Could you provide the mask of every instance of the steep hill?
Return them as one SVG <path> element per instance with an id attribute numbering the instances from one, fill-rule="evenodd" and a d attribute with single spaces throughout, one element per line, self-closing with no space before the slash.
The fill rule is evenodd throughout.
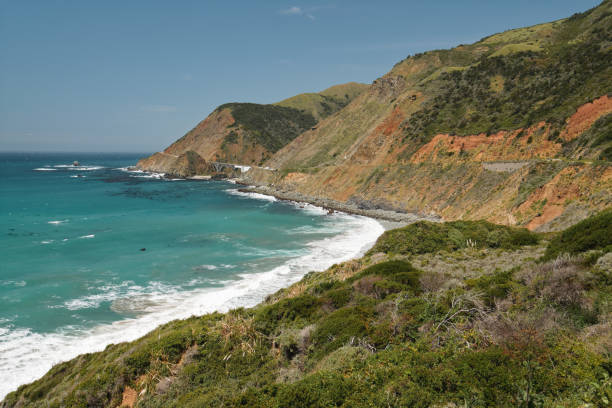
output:
<path id="1" fill-rule="evenodd" d="M 447 219 L 486 219 L 499 223 L 527 226 L 531 229 L 558 229 L 612 203 L 612 118 L 612 2 L 608 0 L 593 9 L 566 19 L 489 36 L 473 44 L 411 56 L 395 65 L 389 73 L 378 79 L 349 105 L 321 121 L 314 129 L 308 130 L 273 155 L 265 165 L 281 170 L 276 173 L 254 171 L 249 173 L 249 182 L 275 185 L 279 190 L 296 192 L 310 197 L 324 197 L 365 207 L 438 214 Z"/>
<path id="2" fill-rule="evenodd" d="M 356 97 L 367 89 L 369 85 L 353 82 L 349 83 L 333 86 L 319 93 L 306 93 L 300 94 L 277 103 L 274 105 L 288 107 L 309 113 L 318 121 L 338 111 L 347 105 Z"/>
<path id="3" fill-rule="evenodd" d="M 265 105 L 249 103 L 229 103 L 220 106 L 193 129 L 163 151 L 161 155 L 156 154 L 139 162 L 138 166 L 143 170 L 169 172 L 169 157 L 179 156 L 189 151 L 195 152 L 206 161 L 224 162 L 245 165 L 260 165 L 277 151 L 303 132 L 315 126 L 318 120 L 334 113 L 345 106 L 366 89 L 368 85 L 353 83 L 334 86 L 320 93 L 301 94 L 272 105 Z"/>
<path id="4" fill-rule="evenodd" d="M 612 394 L 612 320 L 612 244 L 612 209 L 551 237 L 481 221 L 460 221 L 445 223 L 421 222 L 386 232 L 363 258 L 332 266 L 328 271 L 310 273 L 299 282 L 272 295 L 256 307 L 174 321 L 133 342 L 111 345 L 101 352 L 83 355 L 55 366 L 48 374 L 8 395 L 0 407 L 182 407 L 461 407 L 608 407 Z M 552 256 L 552 261 L 536 262 L 536 258 Z"/>

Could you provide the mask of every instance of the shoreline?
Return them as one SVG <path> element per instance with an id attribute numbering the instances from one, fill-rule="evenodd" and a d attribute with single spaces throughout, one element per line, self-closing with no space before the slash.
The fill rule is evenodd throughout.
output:
<path id="1" fill-rule="evenodd" d="M 362 220 L 334 236 L 311 242 L 307 253 L 287 261 L 271 269 L 262 270 L 254 273 L 241 273 L 239 279 L 221 288 L 200 288 L 169 297 L 155 306 L 151 312 L 139 317 L 123 319 L 107 324 L 98 325 L 73 333 L 59 333 L 27 335 L 27 333 L 15 333 L 20 339 L 21 345 L 34 347 L 35 343 L 52 344 L 52 350 L 43 346 L 38 352 L 43 361 L 42 371 L 30 368 L 19 373 L 20 380 L 7 387 L 1 387 L 0 400 L 20 386 L 35 381 L 45 375 L 55 365 L 83 354 L 103 351 L 108 345 L 133 341 L 140 338 L 160 326 L 176 319 L 185 319 L 191 316 L 200 316 L 217 311 L 222 313 L 237 307 L 253 307 L 265 301 L 266 297 L 302 279 L 305 274 L 312 270 L 321 271 L 326 269 L 338 260 L 325 255 L 332 247 L 336 257 L 345 260 L 358 258 L 373 245 L 380 234 L 390 228 L 378 220 L 368 217 L 371 221 Z M 303 202 L 292 201 L 292 205 L 312 212 L 312 206 L 304 209 Z M 325 216 L 325 209 L 316 205 L 316 215 Z M 380 227 L 370 229 L 375 222 Z M 168 314 L 168 309 L 174 309 L 175 313 Z"/>
<path id="2" fill-rule="evenodd" d="M 404 213 L 392 210 L 376 209 L 365 209 L 353 204 L 345 203 L 330 199 L 317 197 L 308 196 L 297 192 L 283 191 L 267 186 L 257 186 L 244 183 L 240 180 L 233 180 L 235 183 L 243 185 L 238 191 L 249 193 L 256 193 L 271 196 L 283 201 L 288 201 L 300 203 L 307 203 L 327 210 L 330 214 L 334 212 L 340 212 L 353 215 L 357 215 L 375 219 L 381 223 L 386 230 L 401 227 L 415 222 L 422 221 L 440 222 L 443 221 L 441 217 L 434 215 L 427 215 L 412 213 Z"/>

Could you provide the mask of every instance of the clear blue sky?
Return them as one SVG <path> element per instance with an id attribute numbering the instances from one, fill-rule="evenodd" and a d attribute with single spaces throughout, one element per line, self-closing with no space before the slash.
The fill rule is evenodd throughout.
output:
<path id="1" fill-rule="evenodd" d="M 350 81 L 370 82 L 390 70 L 393 65 L 409 54 L 476 41 L 487 35 L 513 28 L 559 19 L 600 4 L 598 0 L 541 0 L 337 1 L 111 1 L 0 0 L 0 150 L 43 151 L 131 151 L 146 152 L 160 150 L 189 130 L 220 104 L 233 101 L 271 103 L 299 93 L 319 91 L 329 86 Z"/>

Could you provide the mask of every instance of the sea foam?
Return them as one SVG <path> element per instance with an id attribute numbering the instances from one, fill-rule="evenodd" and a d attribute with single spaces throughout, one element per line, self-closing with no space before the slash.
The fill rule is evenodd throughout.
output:
<path id="1" fill-rule="evenodd" d="M 145 289 L 124 281 L 119 287 L 110 285 L 101 294 L 66 302 L 59 306 L 74 309 L 92 307 L 104 301 L 112 301 L 111 308 L 117 311 L 134 313 L 137 317 L 127 319 L 86 329 L 68 327 L 53 333 L 34 333 L 28 329 L 10 328 L 0 328 L 0 399 L 20 385 L 34 380 L 45 374 L 54 364 L 71 359 L 82 353 L 89 353 L 103 350 L 108 344 L 135 340 L 161 324 L 174 320 L 216 311 L 223 312 L 236 307 L 251 307 L 262 301 L 267 295 L 296 282 L 309 271 L 326 269 L 333 264 L 357 257 L 370 247 L 384 230 L 378 222 L 368 218 L 337 213 L 331 216 L 339 233 L 333 237 L 309 242 L 303 254 L 288 260 L 283 264 L 272 269 L 250 274 L 245 270 L 236 280 L 220 282 L 225 286 L 186 290 L 153 282 Z M 233 265 L 220 265 L 220 267 L 233 267 Z"/>

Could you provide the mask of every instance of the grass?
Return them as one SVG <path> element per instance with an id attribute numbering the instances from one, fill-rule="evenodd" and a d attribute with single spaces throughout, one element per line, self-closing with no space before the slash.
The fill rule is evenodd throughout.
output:
<path id="1" fill-rule="evenodd" d="M 292 108 L 312 115 L 315 119 L 320 120 L 331 115 L 344 107 L 368 88 L 369 85 L 352 82 L 349 83 L 333 86 L 319 93 L 305 93 L 294 96 L 277 103 L 274 105 Z"/>
<path id="2" fill-rule="evenodd" d="M 542 47 L 538 45 L 527 43 L 519 43 L 517 44 L 509 44 L 505 45 L 495 52 L 489 56 L 491 58 L 501 56 L 505 56 L 518 53 L 525 52 L 538 52 L 542 50 Z"/>

